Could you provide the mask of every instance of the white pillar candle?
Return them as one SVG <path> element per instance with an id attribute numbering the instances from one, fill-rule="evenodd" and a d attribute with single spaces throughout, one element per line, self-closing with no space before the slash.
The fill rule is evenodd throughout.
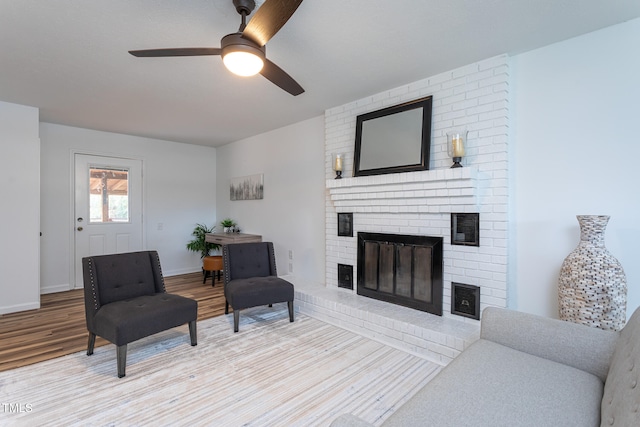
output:
<path id="1" fill-rule="evenodd" d="M 458 134 L 455 134 L 452 139 L 452 145 L 453 157 L 463 157 L 465 154 L 464 146 L 462 136 Z"/>

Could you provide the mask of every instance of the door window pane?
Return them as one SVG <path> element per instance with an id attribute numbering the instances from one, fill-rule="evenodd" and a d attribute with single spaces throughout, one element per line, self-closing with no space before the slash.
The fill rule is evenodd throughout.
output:
<path id="1" fill-rule="evenodd" d="M 129 222 L 129 184 L 128 180 L 129 170 L 91 167 L 90 168 L 89 178 L 90 204 L 90 223 Z"/>

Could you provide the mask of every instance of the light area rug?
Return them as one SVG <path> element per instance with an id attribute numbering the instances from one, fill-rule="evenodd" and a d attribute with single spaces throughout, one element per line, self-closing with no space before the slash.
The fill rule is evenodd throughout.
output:
<path id="1" fill-rule="evenodd" d="M 378 426 L 440 371 L 439 365 L 298 313 L 294 323 L 289 322 L 286 307 L 243 309 L 239 333 L 232 333 L 232 314 L 198 322 L 198 346 L 190 347 L 186 325 L 129 344 L 126 377 L 117 379 L 115 345 L 97 347 L 93 356 L 88 356 L 83 352 L 0 373 L 0 425 L 24 425 L 141 426 L 145 425 L 232 426 L 328 426 L 340 413 L 351 412 Z"/>

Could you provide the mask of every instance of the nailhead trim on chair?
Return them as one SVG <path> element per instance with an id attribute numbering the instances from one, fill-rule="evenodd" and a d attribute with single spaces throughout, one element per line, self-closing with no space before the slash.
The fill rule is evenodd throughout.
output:
<path id="1" fill-rule="evenodd" d="M 224 278 L 224 284 L 226 285 L 230 280 L 229 273 L 230 275 L 230 266 L 229 261 L 228 250 L 226 245 L 224 245 L 223 248 L 223 256 L 224 268 L 223 272 Z"/>
<path id="2" fill-rule="evenodd" d="M 269 242 L 268 244 L 270 248 L 269 247 L 270 259 L 270 268 L 272 269 L 273 275 L 277 277 L 277 270 L 275 258 L 275 251 L 273 250 L 271 250 L 272 242 Z"/>
<path id="3" fill-rule="evenodd" d="M 94 275 L 94 270 L 92 262 L 92 258 L 91 257 L 88 261 L 90 277 L 90 282 L 92 293 L 94 303 L 94 307 L 96 310 L 99 309 L 99 305 L 97 299 L 97 295 L 95 286 Z"/>
<path id="4" fill-rule="evenodd" d="M 162 291 L 165 292 L 166 292 L 165 284 L 163 275 L 160 260 L 159 255 L 156 251 L 156 254 L 157 266 L 160 273 L 160 280 L 162 287 Z"/>

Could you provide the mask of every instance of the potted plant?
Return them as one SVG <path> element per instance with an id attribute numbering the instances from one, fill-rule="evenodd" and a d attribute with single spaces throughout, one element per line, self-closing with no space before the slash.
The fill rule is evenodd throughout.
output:
<path id="1" fill-rule="evenodd" d="M 232 228 L 236 226 L 236 222 L 229 218 L 225 218 L 227 219 L 223 219 L 220 223 L 223 228 L 224 233 L 229 233 L 233 231 Z"/>
<path id="2" fill-rule="evenodd" d="M 193 231 L 191 235 L 195 238 L 186 244 L 186 248 L 191 251 L 199 253 L 202 259 L 209 255 L 212 250 L 219 249 L 220 246 L 216 243 L 206 242 L 206 234 L 214 232 L 216 226 L 209 227 L 204 224 L 197 224 Z"/>

